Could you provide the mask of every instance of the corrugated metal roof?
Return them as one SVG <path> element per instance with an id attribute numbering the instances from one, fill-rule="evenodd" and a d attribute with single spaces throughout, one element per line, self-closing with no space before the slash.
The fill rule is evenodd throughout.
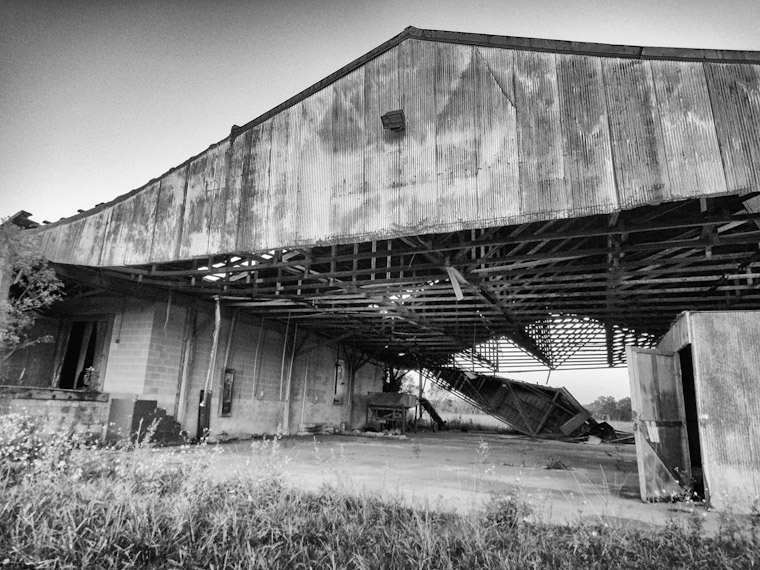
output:
<path id="1" fill-rule="evenodd" d="M 40 229 L 46 254 L 54 261 L 87 265 L 117 266 L 195 258 L 239 251 L 261 251 L 281 247 L 360 241 L 379 237 L 453 231 L 614 212 L 651 203 L 758 189 L 760 162 L 760 63 L 702 63 L 721 57 L 729 61 L 760 61 L 755 53 L 648 51 L 644 49 L 416 30 L 410 29 L 246 126 L 233 129 L 231 136 L 138 190 L 84 214 Z M 401 107 L 406 113 L 406 130 L 400 133 L 383 130 L 380 115 Z"/>

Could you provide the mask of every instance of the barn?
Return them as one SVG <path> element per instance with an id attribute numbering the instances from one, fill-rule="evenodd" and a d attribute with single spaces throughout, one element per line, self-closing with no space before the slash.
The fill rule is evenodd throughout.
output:
<path id="1" fill-rule="evenodd" d="M 141 187 L 73 217 L 28 229 L 67 285 L 68 296 L 37 325 L 56 342 L 16 353 L 2 365 L 3 404 L 78 414 L 75 421 L 94 431 L 119 422 L 124 428 L 150 411 L 188 433 L 295 433 L 310 425 L 363 428 L 369 398 L 396 369 L 419 369 L 451 389 L 478 399 L 479 383 L 451 384 L 446 378 L 467 379 L 522 371 L 624 366 L 627 346 L 654 350 L 683 311 L 740 312 L 760 310 L 760 53 L 605 45 L 416 29 L 410 28 L 249 123 L 231 127 L 229 136 Z M 740 460 L 758 463 L 758 454 L 738 441 Z M 758 391 L 758 372 L 742 386 Z"/>

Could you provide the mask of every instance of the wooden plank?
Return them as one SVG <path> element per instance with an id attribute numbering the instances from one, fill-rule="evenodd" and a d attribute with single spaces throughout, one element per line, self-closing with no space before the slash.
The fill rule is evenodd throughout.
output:
<path id="1" fill-rule="evenodd" d="M 578 429 L 578 428 L 592 416 L 585 410 L 578 413 L 568 420 L 559 426 L 560 431 L 565 435 L 570 435 Z"/>
<path id="2" fill-rule="evenodd" d="M 673 352 L 627 347 L 627 355 L 639 471 L 641 500 L 661 500 L 682 492 L 675 479 L 675 472 L 683 474 L 685 482 L 691 479 L 691 466 L 686 431 L 680 370 Z"/>

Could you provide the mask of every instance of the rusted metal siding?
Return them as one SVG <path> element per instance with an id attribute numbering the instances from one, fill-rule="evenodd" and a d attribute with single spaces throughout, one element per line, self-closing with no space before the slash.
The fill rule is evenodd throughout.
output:
<path id="1" fill-rule="evenodd" d="M 170 259 L 178 255 L 177 246 L 180 242 L 182 233 L 186 183 L 186 168 L 179 168 L 165 175 L 160 182 L 160 191 L 157 204 L 157 209 L 151 255 L 151 259 Z"/>
<path id="2" fill-rule="evenodd" d="M 600 212 L 609 211 L 609 204 L 619 204 L 615 183 L 612 161 L 609 125 L 601 60 L 590 56 L 570 55 L 558 55 L 557 59 L 562 123 L 562 149 L 574 149 L 565 157 L 565 177 L 569 186 L 567 190 L 572 211 L 577 208 Z"/>
<path id="3" fill-rule="evenodd" d="M 512 71 L 514 64 L 515 52 L 508 50 L 480 48 L 474 52 L 481 60 L 481 65 L 486 71 L 480 75 L 479 89 L 478 132 L 480 143 L 478 157 L 478 169 L 479 219 L 486 220 L 517 217 L 520 212 L 519 157 L 517 131 L 517 108 L 515 102 L 515 91 Z"/>
<path id="4" fill-rule="evenodd" d="M 329 84 L 217 144 L 143 188 L 94 211 L 41 229 L 45 251 L 52 260 L 85 265 L 122 265 L 204 257 L 212 254 L 456 230 L 610 212 L 660 201 L 760 189 L 760 65 L 641 60 L 406 39 Z M 380 115 L 399 108 L 406 113 L 406 132 L 397 134 L 382 129 Z"/>
<path id="5" fill-rule="evenodd" d="M 699 419 L 699 431 L 705 480 L 710 490 L 711 503 L 719 509 L 729 509 L 739 512 L 749 512 L 754 502 L 760 498 L 760 312 L 746 312 L 695 313 L 689 314 L 693 351 L 697 404 Z"/>
<path id="6" fill-rule="evenodd" d="M 561 128 L 555 54 L 547 53 L 515 52 L 514 76 L 517 110 L 518 136 L 518 151 L 520 159 L 520 215 L 535 219 L 568 216 L 571 204 L 569 192 L 569 182 L 565 176 L 564 153 Z"/>
<path id="7" fill-rule="evenodd" d="M 400 221 L 392 217 L 394 211 L 398 211 L 398 205 L 400 198 L 401 149 L 402 143 L 416 144 L 418 140 L 418 130 L 416 121 L 419 116 L 419 106 L 416 111 L 411 108 L 422 98 L 412 96 L 404 105 L 407 117 L 407 131 L 405 136 L 384 130 L 380 118 L 385 112 L 401 109 L 399 69 L 406 66 L 398 60 L 405 53 L 399 49 L 385 53 L 366 64 L 365 70 L 364 115 L 364 140 L 363 167 L 365 175 L 364 188 L 366 196 L 364 217 L 368 228 L 397 225 Z M 323 227 L 319 237 L 326 238 L 329 234 L 329 227 Z M 420 189 L 420 194 L 429 194 L 429 187 Z M 413 91 L 422 86 L 415 80 Z M 414 81 L 415 78 L 407 78 L 408 82 Z"/>
<path id="8" fill-rule="evenodd" d="M 437 222 L 440 198 L 438 187 L 440 181 L 437 173 L 438 125 L 436 119 L 436 99 L 434 91 L 437 79 L 438 45 L 425 42 L 404 42 L 397 51 L 398 95 L 399 106 L 390 106 L 394 101 L 390 98 L 382 102 L 388 105 L 382 112 L 399 108 L 405 109 L 407 130 L 402 134 L 382 130 L 376 117 L 370 124 L 388 145 L 394 145 L 396 150 L 389 156 L 390 160 L 385 169 L 384 186 L 380 186 L 376 201 L 381 202 L 390 189 L 392 198 L 388 206 L 388 216 L 384 219 L 376 217 L 373 225 L 368 228 L 370 232 L 388 235 L 402 228 L 416 228 L 411 233 L 419 233 Z M 418 64 L 424 61 L 425 65 Z"/>
<path id="9" fill-rule="evenodd" d="M 658 105 L 670 181 L 668 199 L 688 198 L 697 195 L 707 195 L 727 192 L 710 101 L 702 64 L 687 62 L 650 61 Z"/>
<path id="10" fill-rule="evenodd" d="M 620 208 L 630 208 L 643 202 L 657 203 L 670 198 L 666 188 L 669 182 L 667 163 L 659 113 L 655 98 L 650 62 L 630 59 L 609 58 L 602 60 L 609 121 L 611 153 L 613 157 Z"/>
<path id="11" fill-rule="evenodd" d="M 754 66 L 731 64 L 705 64 L 706 78 L 714 115 L 716 131 L 726 176 L 727 188 L 730 192 L 749 191 L 760 187 L 760 129 L 757 124 L 760 119 L 760 66 Z"/>

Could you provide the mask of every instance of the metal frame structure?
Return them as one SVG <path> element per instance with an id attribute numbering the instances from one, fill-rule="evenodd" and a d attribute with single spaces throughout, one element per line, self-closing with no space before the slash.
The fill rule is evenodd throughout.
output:
<path id="1" fill-rule="evenodd" d="M 625 362 L 625 345 L 653 346 L 682 310 L 760 309 L 760 213 L 750 213 L 744 206 L 755 194 L 685 200 L 580 218 L 560 219 L 446 233 L 382 238 L 354 243 L 291 247 L 258 252 L 238 252 L 187 261 L 99 269 L 57 264 L 56 268 L 67 280 L 84 285 L 160 296 L 169 293 L 211 300 L 218 297 L 223 305 L 274 319 L 285 319 L 334 339 L 349 339 L 352 345 L 373 359 L 409 368 L 455 365 L 463 369 L 500 372 L 618 366 Z"/>

